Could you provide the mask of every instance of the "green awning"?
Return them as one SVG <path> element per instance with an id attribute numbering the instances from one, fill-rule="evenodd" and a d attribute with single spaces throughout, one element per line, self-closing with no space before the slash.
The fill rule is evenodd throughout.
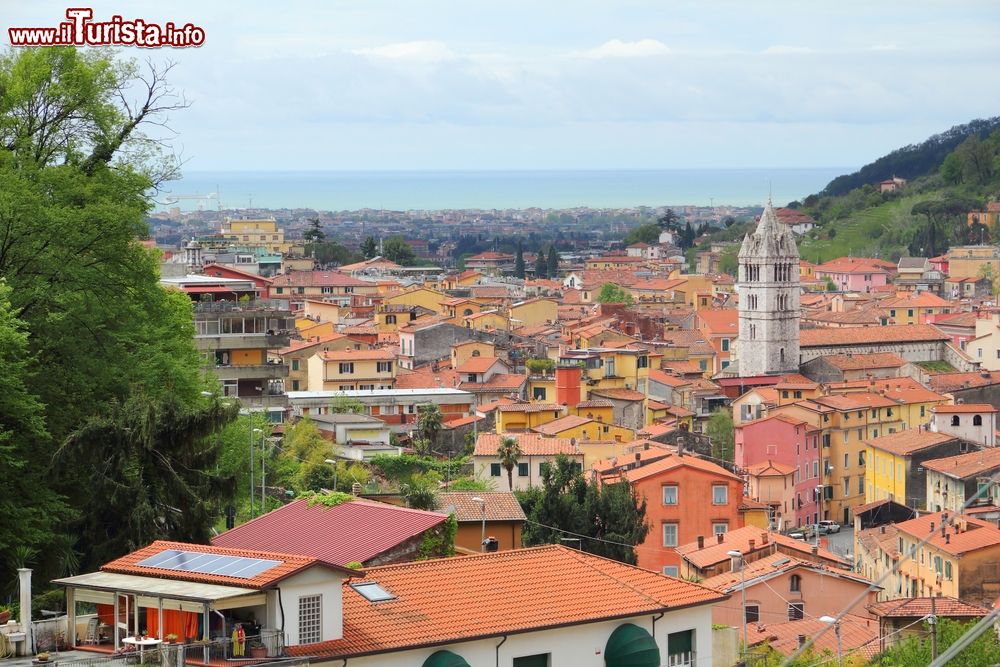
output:
<path id="1" fill-rule="evenodd" d="M 422 667 L 470 667 L 470 665 L 461 657 L 456 654 L 446 650 L 439 650 L 434 653 L 423 662 Z"/>
<path id="2" fill-rule="evenodd" d="M 627 623 L 616 628 L 609 638 L 605 650 L 604 656 L 607 667 L 658 667 L 661 663 L 659 650 L 654 640 L 646 630 L 634 624 Z"/>

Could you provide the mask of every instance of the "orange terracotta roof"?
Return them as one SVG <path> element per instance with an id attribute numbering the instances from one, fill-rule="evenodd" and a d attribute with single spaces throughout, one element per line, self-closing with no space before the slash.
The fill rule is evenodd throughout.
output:
<path id="1" fill-rule="evenodd" d="M 896 524 L 896 528 L 901 533 L 914 537 L 919 541 L 932 534 L 927 544 L 936 549 L 954 555 L 959 555 L 982 549 L 995 549 L 1000 547 L 1000 531 L 994 523 L 967 516 L 954 517 L 950 512 L 947 518 L 952 525 L 945 528 L 945 537 L 941 535 L 942 512 L 935 512 Z M 961 521 L 968 527 L 962 531 L 957 531 L 953 526 Z M 932 523 L 936 526 L 934 531 L 929 530 Z"/>
<path id="2" fill-rule="evenodd" d="M 101 566 L 101 571 L 141 576 L 260 589 L 269 587 L 286 578 L 315 565 L 319 565 L 341 572 L 351 574 L 355 572 L 314 557 L 232 548 L 227 548 L 188 543 L 157 540 L 151 544 Z M 250 578 L 243 578 L 142 566 L 138 563 L 167 550 L 173 550 L 279 561 L 279 564 Z"/>
<path id="3" fill-rule="evenodd" d="M 526 376 L 517 374 L 509 374 L 499 373 L 494 375 L 487 382 L 477 383 L 463 382 L 459 388 L 463 390 L 472 391 L 480 390 L 481 391 L 500 391 L 517 389 L 527 382 Z"/>
<path id="4" fill-rule="evenodd" d="M 483 505 L 485 504 L 486 521 L 525 521 L 526 517 L 514 494 L 510 492 L 489 492 L 456 491 L 437 493 L 439 510 L 446 513 L 454 513 L 458 522 L 480 522 L 483 517 Z M 472 498 L 480 498 L 486 503 L 482 504 Z"/>
<path id="5" fill-rule="evenodd" d="M 281 355 L 285 355 L 300 351 L 307 348 L 336 340 L 349 338 L 343 334 L 337 333 L 331 333 L 326 335 L 316 336 L 311 339 L 291 341 L 288 347 L 278 350 L 277 354 Z"/>
<path id="6" fill-rule="evenodd" d="M 942 433 L 938 433 L 922 429 L 907 429 L 863 441 L 867 445 L 890 453 L 899 456 L 906 456 L 927 448 L 959 439 L 954 436 Z"/>
<path id="7" fill-rule="evenodd" d="M 621 388 L 610 388 L 608 389 L 597 389 L 590 392 L 592 396 L 598 396 L 606 398 L 627 401 L 640 401 L 645 400 L 646 395 L 640 392 L 634 390 Z"/>
<path id="8" fill-rule="evenodd" d="M 706 329 L 713 334 L 736 334 L 738 326 L 738 311 L 735 309 L 716 309 L 714 310 L 705 310 L 697 311 L 696 316 L 702 328 Z"/>
<path id="9" fill-rule="evenodd" d="M 657 369 L 650 369 L 649 374 L 649 380 L 672 387 L 680 387 L 689 384 L 688 381 L 676 376 Z"/>
<path id="10" fill-rule="evenodd" d="M 564 454 L 572 456 L 582 456 L 571 438 L 547 437 L 537 433 L 480 433 L 476 442 L 473 456 L 479 456 L 496 457 L 498 448 L 504 438 L 514 438 L 517 442 L 524 456 L 554 456 L 560 454 Z"/>
<path id="11" fill-rule="evenodd" d="M 500 399 L 479 405 L 476 409 L 477 412 L 486 413 L 499 409 L 499 407 L 506 405 L 526 405 L 513 399 L 505 398 L 500 398 Z"/>
<path id="12" fill-rule="evenodd" d="M 505 367 L 507 366 L 497 357 L 482 356 L 478 357 L 471 357 L 468 359 L 455 370 L 460 373 L 483 373 L 490 369 L 495 364 L 499 362 Z"/>
<path id="13" fill-rule="evenodd" d="M 1000 384 L 1000 371 L 985 371 L 981 372 L 952 373 L 932 375 L 928 380 L 928 384 L 933 391 L 950 392 L 961 389 L 979 387 L 996 384 Z"/>
<path id="14" fill-rule="evenodd" d="M 555 436 L 564 431 L 588 425 L 592 423 L 597 424 L 594 420 L 588 418 L 575 415 L 567 415 L 546 423 L 531 430 L 544 435 Z"/>
<path id="15" fill-rule="evenodd" d="M 774 650 L 786 656 L 791 656 L 799 647 L 798 639 L 799 635 L 814 638 L 813 648 L 820 660 L 817 664 L 827 664 L 827 660 L 822 658 L 823 653 L 833 656 L 829 662 L 835 663 L 838 647 L 845 654 L 860 655 L 867 659 L 874 657 L 880 651 L 879 638 L 879 625 L 877 621 L 858 615 L 848 614 L 840 619 L 840 638 L 838 643 L 837 636 L 827 623 L 816 618 L 805 618 L 800 620 L 766 624 L 748 624 L 748 642 L 751 646 L 766 643 Z"/>
<path id="16" fill-rule="evenodd" d="M 934 598 L 934 603 L 932 608 L 931 598 L 927 597 L 897 599 L 879 602 L 866 607 L 874 616 L 884 618 L 908 618 L 925 617 L 933 613 L 939 616 L 952 618 L 969 617 L 983 617 L 989 613 L 988 609 L 962 601 L 952 597 L 940 596 Z"/>
<path id="17" fill-rule="evenodd" d="M 722 542 L 706 538 L 704 547 L 699 549 L 696 541 L 676 547 L 676 551 L 697 568 L 705 568 L 730 559 L 727 553 L 731 550 L 737 550 L 745 554 L 750 552 L 749 540 L 755 540 L 754 551 L 769 547 L 769 543 L 773 542 L 786 550 L 797 551 L 807 555 L 811 554 L 812 545 L 796 539 L 777 533 L 766 531 L 754 526 L 747 526 L 724 533 Z M 823 560 L 838 564 L 847 565 L 840 557 L 820 546 L 818 556 Z M 767 539 L 765 543 L 764 535 Z"/>
<path id="18" fill-rule="evenodd" d="M 882 368 L 894 368 L 904 366 L 907 362 L 894 353 L 874 353 L 850 355 L 842 354 L 822 356 L 825 362 L 841 370 L 858 370 Z"/>
<path id="19" fill-rule="evenodd" d="M 957 405 L 941 405 L 931 408 L 931 411 L 935 413 L 951 414 L 956 413 L 962 414 L 967 413 L 993 413 L 998 412 L 997 408 L 989 404 L 959 404 Z"/>
<path id="20" fill-rule="evenodd" d="M 392 565 L 370 568 L 360 581 L 373 581 L 397 598 L 372 604 L 346 582 L 343 588 L 344 622 L 342 639 L 310 645 L 288 647 L 289 655 L 341 658 L 447 644 L 591 622 L 651 614 L 724 600 L 729 597 L 706 587 L 556 545 Z"/>
<path id="21" fill-rule="evenodd" d="M 693 468 L 716 476 L 723 479 L 732 479 L 739 480 L 740 478 L 727 470 L 716 464 L 692 455 L 672 455 L 640 467 L 627 471 L 625 475 L 629 482 L 633 483 L 649 477 L 682 468 Z"/>
<path id="22" fill-rule="evenodd" d="M 926 468 L 957 479 L 965 479 L 975 475 L 979 475 L 1000 467 L 1000 447 L 993 447 L 978 451 L 927 461 L 921 464 Z"/>
<path id="23" fill-rule="evenodd" d="M 560 405 L 549 403 L 530 403 L 522 402 L 518 403 L 510 402 L 509 403 L 500 405 L 496 408 L 499 412 L 506 413 L 532 413 L 550 411 L 561 411 L 562 409 Z"/>
<path id="24" fill-rule="evenodd" d="M 449 367 L 440 368 L 436 371 L 432 371 L 429 366 L 410 372 L 400 368 L 396 376 L 394 386 L 398 389 L 414 389 L 444 387 L 453 388 L 459 384 L 459 375 Z"/>
<path id="25" fill-rule="evenodd" d="M 918 325 L 899 325 L 875 327 L 823 327 L 815 329 L 802 329 L 800 333 L 800 346 L 805 347 L 821 347 L 843 345 L 900 343 L 906 342 L 941 341 L 952 339 L 931 325 Z"/>
<path id="26" fill-rule="evenodd" d="M 780 381 L 774 385 L 774 389 L 805 389 L 809 390 L 818 388 L 819 384 L 800 374 L 791 374 L 782 377 Z"/>
<path id="27" fill-rule="evenodd" d="M 778 462 L 768 461 L 746 466 L 745 471 L 752 476 L 785 476 L 793 474 L 797 468 L 791 465 Z"/>
<path id="28" fill-rule="evenodd" d="M 739 591 L 742 586 L 742 582 L 746 581 L 748 590 L 758 582 L 752 581 L 759 577 L 766 579 L 775 574 L 801 568 L 817 570 L 828 576 L 851 579 L 864 586 L 869 586 L 872 582 L 847 571 L 829 568 L 815 562 L 805 560 L 779 552 L 772 554 L 747 563 L 742 574 L 738 568 L 735 572 L 731 570 L 705 579 L 699 582 L 706 586 L 725 592 Z"/>
<path id="29" fill-rule="evenodd" d="M 387 348 L 377 348 L 368 350 L 324 351 L 317 353 L 324 361 L 349 361 L 372 360 L 395 360 L 397 355 L 395 351 Z"/>

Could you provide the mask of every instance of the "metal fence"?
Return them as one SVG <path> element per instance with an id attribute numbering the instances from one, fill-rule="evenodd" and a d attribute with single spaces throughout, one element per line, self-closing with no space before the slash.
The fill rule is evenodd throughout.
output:
<path id="1" fill-rule="evenodd" d="M 69 660 L 58 660 L 58 667 L 115 667 L 129 665 L 148 665 L 164 667 L 203 666 L 224 664 L 236 667 L 243 665 L 261 665 L 274 663 L 293 664 L 302 660 L 287 658 L 283 634 L 279 632 L 263 632 L 259 635 L 246 636 L 242 647 L 229 639 L 222 639 L 184 644 L 162 644 L 142 650 L 130 646 L 115 653 L 101 655 L 96 653 L 91 657 Z"/>

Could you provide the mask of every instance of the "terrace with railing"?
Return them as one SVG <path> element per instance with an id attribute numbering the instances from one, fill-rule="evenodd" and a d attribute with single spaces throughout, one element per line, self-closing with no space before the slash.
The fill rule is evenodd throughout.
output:
<path id="1" fill-rule="evenodd" d="M 92 656 L 57 661 L 57 667 L 124 667 L 130 665 L 147 665 L 163 667 L 242 667 L 246 665 L 261 665 L 279 663 L 283 665 L 305 664 L 309 660 L 287 658 L 283 633 L 263 631 L 258 635 L 246 635 L 242 646 L 230 639 L 220 639 L 183 644 L 173 643 L 164 643 L 154 647 L 139 648 L 126 645 L 117 651 L 110 645 L 94 644 L 76 646 L 78 650 L 92 652 Z"/>

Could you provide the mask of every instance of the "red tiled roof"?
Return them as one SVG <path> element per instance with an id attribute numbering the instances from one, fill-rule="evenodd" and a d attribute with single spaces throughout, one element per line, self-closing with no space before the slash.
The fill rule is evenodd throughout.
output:
<path id="1" fill-rule="evenodd" d="M 356 561 L 363 563 L 442 523 L 446 517 L 439 513 L 421 511 L 365 500 L 354 500 L 332 507 L 310 503 L 302 498 L 261 516 L 214 537 L 213 542 L 216 546 L 267 551 L 293 552 L 341 565 Z"/>
<path id="2" fill-rule="evenodd" d="M 503 363 L 498 357 L 492 357 L 481 356 L 479 357 L 470 357 L 455 370 L 460 373 L 484 373 L 495 364 L 498 362 Z"/>
<path id="3" fill-rule="evenodd" d="M 473 455 L 495 457 L 502 440 L 509 437 L 517 441 L 523 455 L 528 456 L 554 456 L 560 454 L 566 454 L 572 456 L 581 456 L 571 438 L 562 438 L 546 437 L 536 433 L 479 433 Z"/>
<path id="4" fill-rule="evenodd" d="M 778 533 L 769 532 L 753 526 L 745 527 L 730 531 L 724 534 L 722 543 L 706 538 L 704 547 L 699 549 L 696 541 L 676 547 L 676 551 L 698 568 L 704 568 L 724 561 L 730 558 L 726 553 L 731 550 L 737 550 L 744 554 L 749 553 L 749 540 L 755 540 L 754 550 L 768 547 L 769 543 L 773 542 L 785 549 L 801 552 L 806 555 L 811 554 L 812 545 Z M 817 554 L 821 559 L 847 565 L 840 557 L 820 546 Z M 763 542 L 762 535 L 767 535 L 767 545 Z"/>
<path id="5" fill-rule="evenodd" d="M 886 344 L 906 342 L 941 341 L 951 339 L 931 325 L 899 325 L 875 327 L 822 327 L 815 329 L 802 329 L 800 333 L 800 347 L 820 347 L 842 345 L 873 344 L 877 343 Z"/>
<path id="6" fill-rule="evenodd" d="M 985 371 L 981 372 L 974 372 L 952 373 L 932 375 L 928 380 L 928 384 L 932 390 L 942 392 L 949 392 L 961 389 L 978 387 L 996 384 L 1000 384 L 1000 371 Z"/>
<path id="7" fill-rule="evenodd" d="M 272 287 L 296 287 L 300 286 L 327 287 L 376 287 L 373 283 L 360 280 L 341 272 L 331 271 L 292 271 L 283 275 L 276 276 L 272 280 Z"/>
<path id="8" fill-rule="evenodd" d="M 746 466 L 745 471 L 752 476 L 784 476 L 791 475 L 797 468 L 791 465 L 778 462 L 768 461 Z"/>
<path id="9" fill-rule="evenodd" d="M 454 643 L 590 622 L 644 615 L 721 601 L 729 597 L 703 586 L 669 577 L 560 546 L 531 548 L 370 568 L 363 580 L 375 582 L 397 598 L 372 604 L 346 583 L 343 589 L 344 620 L 343 639 L 305 646 L 291 646 L 288 650 L 292 656 L 346 657 Z"/>
<path id="10" fill-rule="evenodd" d="M 688 385 L 689 381 L 657 369 L 651 369 L 649 372 L 649 380 L 672 387 L 678 387 Z"/>
<path id="11" fill-rule="evenodd" d="M 561 432 L 589 424 L 592 422 L 596 424 L 592 419 L 575 415 L 567 415 L 546 423 L 532 429 L 536 432 L 545 435 L 555 436 Z"/>
<path id="12" fill-rule="evenodd" d="M 487 390 L 498 390 L 517 389 L 523 385 L 527 380 L 526 376 L 515 374 L 507 374 L 499 373 L 492 376 L 487 382 L 479 383 L 475 383 L 463 382 L 459 388 L 466 391 Z"/>
<path id="13" fill-rule="evenodd" d="M 926 468 L 949 476 L 958 479 L 963 479 L 992 470 L 1000 466 L 1000 447 L 992 447 L 982 450 L 954 456 L 926 461 L 922 465 Z"/>
<path id="14" fill-rule="evenodd" d="M 846 355 L 842 354 L 822 356 L 825 362 L 841 370 L 857 370 L 883 368 L 894 368 L 904 366 L 906 361 L 894 353 L 874 353 L 868 354 Z"/>
<path id="15" fill-rule="evenodd" d="M 633 483 L 646 478 L 683 467 L 697 469 L 724 479 L 740 479 L 739 477 L 716 464 L 692 455 L 671 455 L 656 461 L 628 471 L 625 474 L 628 481 Z"/>
<path id="16" fill-rule="evenodd" d="M 511 403 L 498 405 L 496 409 L 500 412 L 507 413 L 532 413 L 550 411 L 561 411 L 562 409 L 560 405 L 547 403 L 515 403 Z"/>
<path id="17" fill-rule="evenodd" d="M 927 597 L 896 599 L 871 604 L 867 608 L 874 616 L 884 618 L 904 618 L 927 617 L 932 613 L 949 618 L 968 617 L 983 617 L 989 613 L 988 609 L 950 597 L 940 596 L 934 598 L 933 613 L 931 603 L 931 598 Z"/>
<path id="18" fill-rule="evenodd" d="M 310 347 L 337 340 L 347 338 L 344 334 L 336 333 L 332 333 L 315 337 L 311 339 L 291 341 L 288 347 L 280 349 L 277 354 L 281 355 L 291 354 Z"/>
<path id="19" fill-rule="evenodd" d="M 158 540 L 149 545 L 103 565 L 100 569 L 107 572 L 240 587 L 258 589 L 266 588 L 288 577 L 315 565 L 325 566 L 344 572 L 353 572 L 313 556 L 297 555 L 252 549 L 232 548 Z M 166 550 L 174 550 L 269 560 L 277 560 L 281 563 L 250 578 L 243 578 L 141 566 L 137 564 Z"/>
<path id="20" fill-rule="evenodd" d="M 607 389 L 596 389 L 589 392 L 593 396 L 598 396 L 606 398 L 628 401 L 640 401 L 645 400 L 646 395 L 635 390 L 620 388 L 611 388 Z"/>
<path id="21" fill-rule="evenodd" d="M 486 521 L 525 521 L 526 517 L 514 494 L 510 492 L 486 492 L 456 491 L 438 493 L 438 506 L 440 511 L 454 513 L 458 522 L 480 522 L 483 517 L 483 505 L 472 498 L 480 498 L 485 502 Z"/>
<path id="22" fill-rule="evenodd" d="M 814 638 L 814 651 L 818 654 L 827 653 L 835 663 L 839 643 L 841 651 L 845 654 L 859 654 L 867 658 L 874 657 L 879 651 L 879 626 L 877 621 L 857 615 L 848 614 L 840 619 L 840 638 L 838 643 L 837 635 L 827 623 L 816 618 L 807 618 L 800 620 L 766 624 L 748 624 L 748 644 L 754 645 L 766 642 L 772 649 L 786 656 L 792 655 L 799 648 L 798 637 L 802 635 Z"/>

